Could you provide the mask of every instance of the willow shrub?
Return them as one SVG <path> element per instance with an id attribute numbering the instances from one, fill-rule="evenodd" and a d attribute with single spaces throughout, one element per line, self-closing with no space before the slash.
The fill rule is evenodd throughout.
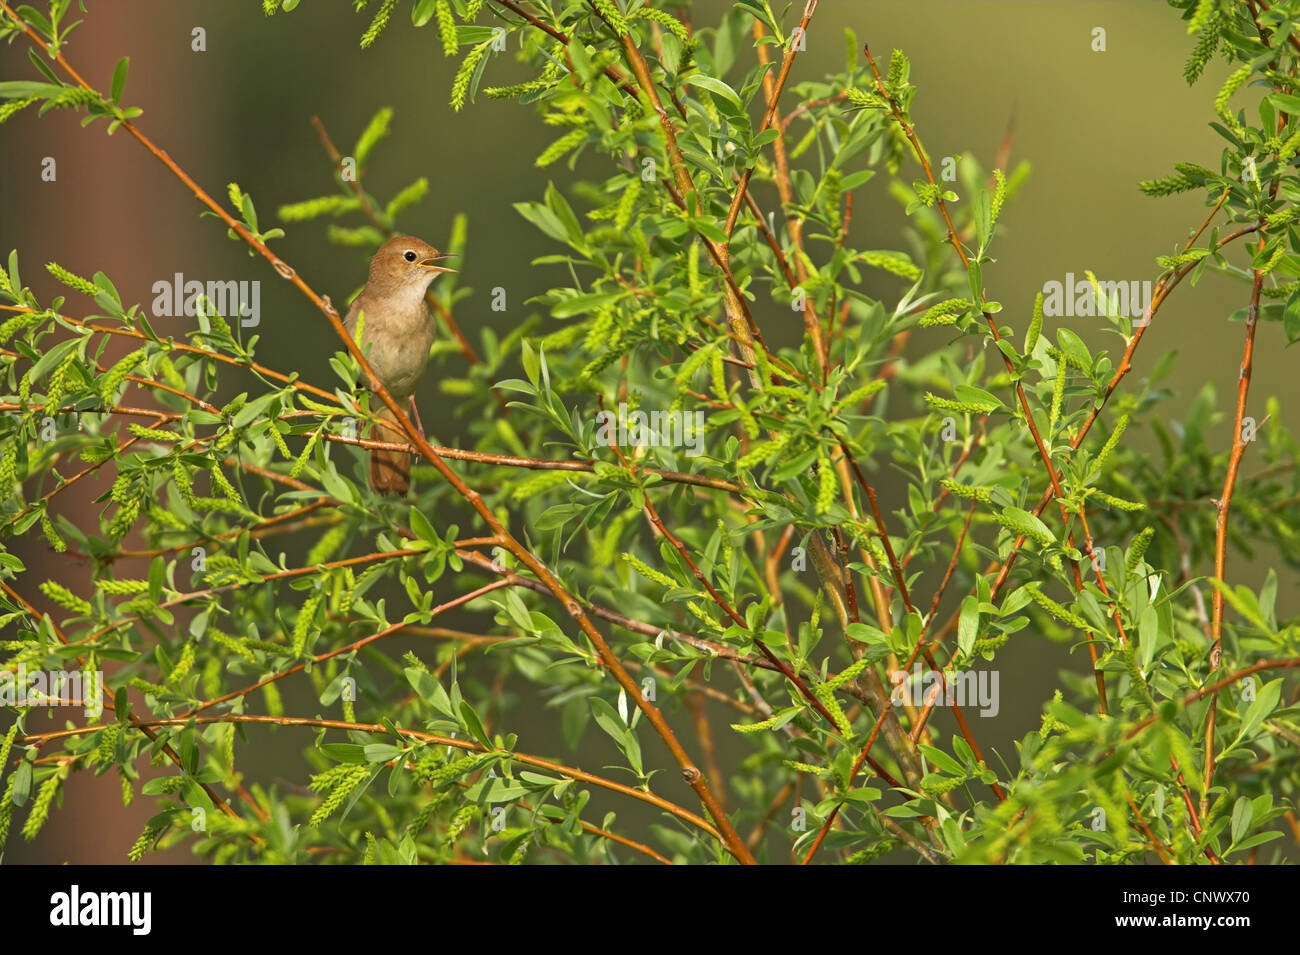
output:
<path id="1" fill-rule="evenodd" d="M 364 447 L 377 403 L 356 347 L 341 342 L 329 369 L 264 365 L 255 334 L 207 301 L 182 339 L 157 335 L 146 303 L 124 303 L 106 274 L 84 279 L 50 263 L 69 295 L 41 302 L 21 282 L 17 252 L 2 273 L 4 673 L 82 671 L 88 704 L 102 683 L 102 713 L 22 708 L 4 738 L 0 837 L 35 836 L 72 773 L 118 774 L 126 803 L 141 793 L 161 806 L 130 854 L 183 843 L 211 861 L 738 861 L 1181 862 L 1276 860 L 1295 796 L 1297 625 L 1276 615 L 1277 572 L 1256 589 L 1231 579 L 1232 561 L 1261 547 L 1291 569 L 1298 559 L 1297 444 L 1251 380 L 1251 351 L 1300 337 L 1298 1 L 1175 0 L 1195 44 L 1186 79 L 1230 70 L 1211 107 L 1223 150 L 1141 185 L 1151 197 L 1192 190 L 1208 209 L 1146 273 L 1152 291 L 1136 304 L 1090 274 L 1027 303 L 993 301 L 999 219 L 1028 173 L 928 155 L 906 55 L 881 56 L 847 34 L 843 67 L 818 81 L 786 83 L 815 23 L 815 3 L 782 20 L 764 0 L 743 0 L 708 25 L 638 2 L 417 0 L 410 21 L 460 60 L 450 106 L 506 97 L 557 133 L 537 164 L 583 161 L 604 173 L 515 206 L 555 247 L 533 264 L 555 284 L 508 335 L 461 336 L 454 316 L 492 304 L 447 280 L 432 292 L 442 327 L 430 372 L 469 422 L 471 448 L 430 446 L 404 421 L 420 460 L 410 500 L 379 499 L 367 486 Z M 1168 360 L 1143 379 L 1127 374 L 1144 337 L 1159 339 L 1167 296 L 1191 297 L 1207 268 L 1242 279 L 1242 304 L 1220 347 L 1245 340 L 1231 445 L 1211 444 L 1215 391 L 1179 398 L 1160 385 Z M 78 109 L 128 134 L 188 182 L 123 105 L 125 58 L 106 93 L 80 83 L 60 55 L 68 4 L 3 9 L 3 38 L 31 48 L 40 77 L 0 83 L 0 119 L 26 107 Z M 321 132 L 339 170 L 337 194 L 283 203 L 278 220 L 370 253 L 428 188 L 422 180 L 382 203 L 360 177 L 392 114 L 383 109 L 346 157 Z M 196 187 L 196 199 L 339 330 L 336 308 L 269 248 L 252 199 L 234 184 L 219 201 Z M 1063 643 L 1077 665 L 1054 687 L 996 675 L 1010 641 Z M 239 755 L 269 733 L 315 767 L 299 784 L 244 782 Z M 980 737 L 1002 694 L 1041 703 L 1041 724 L 999 755 Z M 895 202 L 909 219 L 893 250 L 854 247 L 851 217 Z M 13 553 L 20 545 L 90 558 L 94 580 L 44 578 Z M 364 47 L 383 43 L 409 6 L 365 1 Z M 518 698 L 551 719 L 570 752 L 535 752 Z M 491 87 L 501 50 L 528 67 L 532 80 Z M 1059 313 L 1089 314 L 1111 347 L 1095 351 Z M 292 682 L 318 696 L 318 705 L 286 713 L 279 687 Z M 576 767 L 582 737 L 618 766 Z M 463 220 L 436 244 L 471 255 Z M 442 626 L 452 608 L 479 622 L 473 633 Z M 386 649 L 397 635 L 430 637 L 404 656 Z"/>

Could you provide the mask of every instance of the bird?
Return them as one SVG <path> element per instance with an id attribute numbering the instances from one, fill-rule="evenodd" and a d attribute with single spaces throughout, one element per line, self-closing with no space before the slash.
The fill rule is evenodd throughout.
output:
<path id="1" fill-rule="evenodd" d="M 451 257 L 417 237 L 404 235 L 388 239 L 371 258 L 367 282 L 349 309 L 343 324 L 369 362 L 374 375 L 398 404 L 409 401 L 414 410 L 413 394 L 424 373 L 435 334 L 435 323 L 424 296 L 438 275 L 456 271 L 437 263 Z M 410 488 L 410 456 L 409 452 L 372 448 L 370 455 L 370 485 L 377 493 L 402 495 Z M 381 403 L 374 409 L 381 425 L 370 432 L 382 441 L 404 440 L 393 414 Z M 362 316 L 360 339 L 356 333 Z"/>

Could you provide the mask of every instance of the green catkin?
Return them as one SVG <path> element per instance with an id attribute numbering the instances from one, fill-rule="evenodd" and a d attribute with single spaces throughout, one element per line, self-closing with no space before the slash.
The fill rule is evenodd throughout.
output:
<path id="1" fill-rule="evenodd" d="M 822 768 L 814 765 L 793 760 L 786 759 L 782 761 L 785 766 L 797 772 L 815 775 L 819 775 L 823 772 Z"/>
<path id="2" fill-rule="evenodd" d="M 2 124 L 14 115 L 27 107 L 35 104 L 40 101 L 40 97 L 34 96 L 26 98 L 8 101 L 0 106 L 0 124 Z M 11 288 L 6 291 L 12 291 Z"/>
<path id="3" fill-rule="evenodd" d="M 148 440 L 163 443 L 174 443 L 180 440 L 180 435 L 165 430 L 149 428 L 133 423 L 127 426 L 131 434 L 142 440 Z"/>
<path id="4" fill-rule="evenodd" d="M 285 441 L 282 433 L 275 422 L 271 422 L 268 430 L 281 455 L 288 460 L 293 460 L 294 456 Z"/>
<path id="5" fill-rule="evenodd" d="M 129 374 L 146 358 L 145 348 L 141 348 L 125 356 L 108 370 L 100 379 L 96 390 L 101 398 L 106 401 L 111 401 L 113 396 Z"/>
<path id="6" fill-rule="evenodd" d="M 824 684 L 813 689 L 814 695 L 830 714 L 837 729 L 846 736 L 850 735 L 852 731 L 850 722 L 839 704 L 832 691 Z"/>
<path id="7" fill-rule="evenodd" d="M 365 50 L 371 46 L 386 27 L 393 11 L 396 6 L 397 0 L 382 0 L 381 4 L 369 26 L 360 40 L 360 47 Z"/>
<path id="8" fill-rule="evenodd" d="M 134 798 L 134 790 L 131 779 L 124 766 L 119 766 L 119 771 L 121 787 L 121 795 L 123 806 L 129 808 L 133 802 Z"/>
<path id="9" fill-rule="evenodd" d="M 143 693 L 155 696 L 163 696 L 169 694 L 170 690 L 166 687 L 161 685 L 152 683 L 136 676 L 129 681 L 129 685 Z"/>
<path id="10" fill-rule="evenodd" d="M 900 254 L 877 251 L 867 251 L 860 254 L 860 259 L 866 264 L 886 271 L 910 281 L 914 281 L 920 278 L 923 271 Z"/>
<path id="11" fill-rule="evenodd" d="M 0 450 L 0 499 L 6 499 L 10 496 L 17 479 L 17 453 L 13 450 Z"/>
<path id="12" fill-rule="evenodd" d="M 277 215 L 283 222 L 296 222 L 309 221 L 324 215 L 337 216 L 358 209 L 361 201 L 355 196 L 332 195 L 280 206 L 277 210 Z"/>
<path id="13" fill-rule="evenodd" d="M 139 862 L 150 849 L 155 845 L 157 840 L 170 826 L 165 823 L 147 825 L 141 834 L 128 851 L 128 859 L 132 862 Z"/>
<path id="14" fill-rule="evenodd" d="M 339 524 L 328 529 L 309 551 L 306 557 L 307 565 L 312 566 L 329 561 L 346 539 L 348 534 L 348 528 L 346 524 Z"/>
<path id="15" fill-rule="evenodd" d="M 1091 629 L 1084 620 L 1060 604 L 1045 595 L 1035 586 L 1029 586 L 1026 591 L 1033 601 L 1055 618 L 1077 629 L 1086 631 Z"/>
<path id="16" fill-rule="evenodd" d="M 420 201 L 428 194 L 429 186 L 427 178 L 421 177 L 397 193 L 385 208 L 385 215 L 394 220 L 401 212 Z"/>
<path id="17" fill-rule="evenodd" d="M 1199 0 L 1189 21 L 1186 33 L 1189 36 L 1201 31 L 1212 22 L 1218 13 L 1219 0 Z"/>
<path id="18" fill-rule="evenodd" d="M 99 734 L 97 745 L 92 758 L 95 765 L 100 766 L 106 766 L 116 762 L 119 743 L 122 737 L 122 724 L 116 722 L 107 725 Z"/>
<path id="19" fill-rule="evenodd" d="M 845 98 L 856 107 L 889 110 L 889 102 L 874 91 L 853 87 L 844 89 Z"/>
<path id="20" fill-rule="evenodd" d="M 1265 275 L 1271 272 L 1287 251 L 1287 247 L 1285 243 L 1279 243 L 1277 248 L 1260 270 L 1260 275 Z"/>
<path id="21" fill-rule="evenodd" d="M 922 327 L 932 327 L 946 325 L 955 325 L 965 312 L 974 306 L 968 299 L 949 299 L 933 306 L 923 313 L 917 323 Z"/>
<path id="22" fill-rule="evenodd" d="M 1040 291 L 1036 296 L 1029 328 L 1024 341 L 1023 352 L 1026 356 L 1032 355 L 1040 336 L 1043 324 L 1044 314 L 1043 310 L 1044 294 Z"/>
<path id="23" fill-rule="evenodd" d="M 370 767 L 366 764 L 345 764 L 346 772 L 340 772 L 336 778 L 333 789 L 317 808 L 309 819 L 309 826 L 319 826 L 339 809 L 363 782 L 370 772 Z"/>
<path id="24" fill-rule="evenodd" d="M 486 53 L 493 40 L 489 39 L 472 48 L 463 60 L 454 80 L 450 101 L 451 108 L 456 112 L 460 111 L 465 104 L 470 84 L 479 62 Z"/>
<path id="25" fill-rule="evenodd" d="M 133 596 L 145 593 L 149 590 L 149 582 L 145 580 L 121 579 L 101 579 L 96 582 L 96 587 L 105 594 L 113 596 Z"/>
<path id="26" fill-rule="evenodd" d="M 834 691 L 838 690 L 849 683 L 857 680 L 858 676 L 865 670 L 871 661 L 864 657 L 843 670 L 823 684 L 828 690 Z"/>
<path id="27" fill-rule="evenodd" d="M 29 312 L 27 313 L 20 313 L 0 324 L 0 344 L 6 343 L 17 333 L 45 323 L 50 316 L 47 312 Z M 0 268 L 0 275 L 4 274 Z"/>
<path id="28" fill-rule="evenodd" d="M 55 262 L 48 262 L 46 266 L 47 271 L 59 282 L 92 298 L 99 294 L 99 289 L 91 282 L 67 270 Z"/>
<path id="29" fill-rule="evenodd" d="M 822 457 L 819 461 L 818 478 L 818 491 L 816 501 L 816 511 L 820 514 L 827 514 L 833 505 L 837 488 L 837 477 L 829 459 Z"/>
<path id="30" fill-rule="evenodd" d="M 995 169 L 993 173 L 996 183 L 995 189 L 991 201 L 991 224 L 995 224 L 1005 201 L 1007 192 L 1007 181 L 1005 175 L 1001 169 Z"/>
<path id="31" fill-rule="evenodd" d="M 14 722 L 9 728 L 4 737 L 0 742 L 0 780 L 2 780 L 7 769 L 9 756 L 13 744 L 18 732 L 18 722 Z M 0 838 L 0 846 L 4 843 Z"/>
<path id="32" fill-rule="evenodd" d="M 1149 707 L 1154 707 L 1155 703 L 1145 678 L 1137 662 L 1137 646 L 1131 641 L 1122 646 L 1120 650 L 1122 661 L 1129 676 L 1133 687 L 1139 689 L 1145 701 Z"/>
<path id="33" fill-rule="evenodd" d="M 1068 369 L 1066 361 L 1057 361 L 1057 371 L 1049 413 L 1048 438 L 1054 435 L 1062 406 Z"/>
<path id="34" fill-rule="evenodd" d="M 641 179 L 633 178 L 625 188 L 616 207 L 614 222 L 615 228 L 621 232 L 626 230 L 631 221 L 641 189 Z"/>
<path id="35" fill-rule="evenodd" d="M 535 161 L 535 165 L 540 168 L 547 166 L 563 157 L 578 146 L 586 137 L 586 131 L 582 129 L 574 129 L 549 145 Z"/>
<path id="36" fill-rule="evenodd" d="M 987 504 L 991 499 L 992 487 L 966 485 L 950 479 L 943 479 L 940 483 L 942 487 L 946 489 L 955 496 L 968 500 L 976 500 Z"/>
<path id="37" fill-rule="evenodd" d="M 1044 548 L 1056 543 L 1051 535 L 1036 523 L 1025 519 L 1020 515 L 1003 511 L 994 515 L 998 523 L 1020 536 L 1022 536 L 1034 541 Z"/>
<path id="38" fill-rule="evenodd" d="M 1126 571 L 1130 574 L 1134 573 L 1143 560 L 1146 552 L 1154 536 L 1155 528 L 1149 525 L 1137 535 L 1130 546 L 1126 562 Z"/>
<path id="39" fill-rule="evenodd" d="M 351 776 L 357 764 L 340 763 L 320 773 L 312 775 L 308 787 L 313 793 L 324 794 L 333 790 L 345 779 Z"/>
<path id="40" fill-rule="evenodd" d="M 66 543 L 59 534 L 54 524 L 45 511 L 42 511 L 40 518 L 40 524 L 44 535 L 51 548 L 56 552 L 61 553 L 66 551 L 67 547 Z"/>
<path id="41" fill-rule="evenodd" d="M 729 395 L 726 381 L 723 354 L 719 351 L 713 351 L 711 358 L 710 366 L 711 374 L 711 383 L 715 396 L 724 401 L 728 400 Z"/>
<path id="42" fill-rule="evenodd" d="M 654 22 L 667 29 L 684 43 L 689 42 L 690 38 L 685 26 L 669 12 L 664 10 L 653 9 L 648 6 L 642 6 L 631 15 L 633 19 L 642 19 Z"/>
<path id="43" fill-rule="evenodd" d="M 1245 134 L 1236 117 L 1229 112 L 1228 103 L 1234 93 L 1245 84 L 1252 72 L 1252 67 L 1250 63 L 1245 63 L 1231 74 L 1220 89 L 1214 100 L 1215 111 L 1229 128 L 1239 137 Z"/>
<path id="44" fill-rule="evenodd" d="M 1007 642 L 1009 638 L 1009 634 L 1003 633 L 996 636 L 976 640 L 972 648 L 973 654 L 981 654 L 997 650 Z"/>
<path id="45" fill-rule="evenodd" d="M 410 836 L 415 837 L 425 830 L 436 815 L 439 810 L 451 797 L 450 791 L 445 791 L 436 794 L 423 806 L 408 826 L 406 831 Z"/>
<path id="46" fill-rule="evenodd" d="M 48 580 L 41 584 L 39 589 L 51 600 L 63 608 L 78 614 L 87 615 L 91 613 L 92 608 L 90 603 L 72 593 L 69 589 L 53 580 Z"/>
<path id="47" fill-rule="evenodd" d="M 789 159 L 798 159 L 803 153 L 809 149 L 816 140 L 818 132 L 818 127 L 814 125 L 810 127 L 803 137 L 790 152 Z"/>
<path id="48" fill-rule="evenodd" d="M 197 500 L 193 492 L 193 481 L 188 469 L 180 457 L 176 457 L 173 462 L 172 473 L 180 497 L 191 507 L 195 507 Z"/>
<path id="49" fill-rule="evenodd" d="M 1133 512 L 1145 510 L 1147 506 L 1141 502 L 1132 501 L 1114 496 L 1102 491 L 1094 489 L 1091 496 L 1107 506 L 1117 510 Z"/>
<path id="50" fill-rule="evenodd" d="M 306 466 L 314 449 L 320 437 L 323 428 L 319 428 L 312 433 L 305 445 L 301 453 L 294 462 L 289 472 L 289 477 L 295 479 L 299 477 Z"/>
<path id="51" fill-rule="evenodd" d="M 901 50 L 893 49 L 885 82 L 886 88 L 892 91 L 898 90 L 906 81 L 910 66 L 909 60 Z"/>
<path id="52" fill-rule="evenodd" d="M 13 799 L 14 775 L 11 774 L 2 799 L 0 799 L 0 848 L 6 843 L 14 809 Z"/>
<path id="53" fill-rule="evenodd" d="M 210 470 L 212 482 L 228 501 L 242 505 L 244 503 L 242 497 L 233 485 L 228 480 L 219 466 L 213 466 Z"/>
<path id="54" fill-rule="evenodd" d="M 1119 417 L 1116 422 L 1111 434 L 1093 461 L 1092 468 L 1093 472 L 1099 472 L 1109 456 L 1114 450 L 1127 427 L 1129 420 L 1129 416 L 1125 414 Z"/>
<path id="55" fill-rule="evenodd" d="M 449 0 L 437 0 L 435 7 L 435 13 L 443 48 L 444 56 L 449 57 L 453 56 L 458 52 L 459 44 L 457 33 L 457 27 Z"/>
<path id="56" fill-rule="evenodd" d="M 77 360 L 76 350 L 66 356 L 50 376 L 47 394 L 44 409 L 48 412 L 58 407 L 60 401 L 69 389 L 69 380 Z M 132 429 L 139 426 L 131 425 Z"/>
<path id="57" fill-rule="evenodd" d="M 192 668 L 195 661 L 195 645 L 193 641 L 189 641 L 184 645 L 179 659 L 166 680 L 167 686 L 177 687 L 184 681 Z"/>
<path id="58" fill-rule="evenodd" d="M 756 733 L 773 728 L 780 719 L 775 716 L 757 723 L 747 724 L 731 724 L 731 729 L 738 733 L 745 734 Z"/>
<path id="59" fill-rule="evenodd" d="M 325 596 L 325 591 L 319 590 L 308 597 L 301 609 L 295 622 L 292 637 L 292 648 L 294 656 L 301 656 L 304 651 L 307 639 L 311 631 L 317 611 Z"/>
<path id="60" fill-rule="evenodd" d="M 595 7 L 602 14 L 616 34 L 621 36 L 629 32 L 628 24 L 612 0 L 595 0 Z"/>
<path id="61" fill-rule="evenodd" d="M 1147 196 L 1156 197 L 1163 197 L 1183 192 L 1196 188 L 1197 184 L 1188 177 L 1183 175 L 1177 175 L 1161 179 L 1140 181 L 1138 185 L 1140 190 Z"/>
<path id="62" fill-rule="evenodd" d="M 670 588 L 678 586 L 676 581 L 667 575 L 650 567 L 634 555 L 626 552 L 620 555 L 624 561 L 632 566 L 642 577 Z"/>
<path id="63" fill-rule="evenodd" d="M 276 717 L 282 716 L 284 711 L 282 702 L 278 688 L 275 683 L 268 683 L 262 689 L 264 701 L 269 715 Z"/>
<path id="64" fill-rule="evenodd" d="M 109 524 L 110 535 L 116 540 L 121 538 L 130 530 L 138 516 L 141 502 L 137 498 L 128 501 L 120 506 Z"/>
<path id="65" fill-rule="evenodd" d="M 423 779 L 433 787 L 437 787 L 458 777 L 472 770 L 480 762 L 480 755 L 472 754 L 457 759 L 451 762 L 421 774 Z"/>
<path id="66" fill-rule="evenodd" d="M 741 470 L 748 470 L 769 457 L 782 451 L 794 438 L 793 432 L 784 432 L 770 440 L 759 442 L 752 446 L 749 452 L 739 460 L 738 465 Z"/>
<path id="67" fill-rule="evenodd" d="M 446 835 L 448 843 L 453 843 L 457 840 L 469 823 L 480 815 L 480 808 L 475 804 L 466 804 L 456 811 L 448 825 Z"/>
<path id="68" fill-rule="evenodd" d="M 54 799 L 58 792 L 62 782 L 62 775 L 57 773 L 47 779 L 41 787 L 22 830 L 22 835 L 29 841 L 34 839 L 46 822 Z"/>
<path id="69" fill-rule="evenodd" d="M 1173 256 L 1157 256 L 1156 261 L 1158 266 L 1163 269 L 1175 269 L 1201 260 L 1209 254 L 1209 249 L 1193 249 Z"/>
<path id="70" fill-rule="evenodd" d="M 952 413 L 984 415 L 995 411 L 998 407 L 997 403 L 976 401 L 970 402 L 943 398 L 927 392 L 923 398 L 932 410 Z"/>
<path id="71" fill-rule="evenodd" d="M 865 865 L 898 847 L 899 843 L 891 839 L 882 839 L 869 846 L 854 853 L 845 860 L 841 865 Z"/>
<path id="72" fill-rule="evenodd" d="M 965 779 L 961 777 L 946 777 L 939 774 L 930 774 L 921 779 L 920 788 L 925 794 L 932 797 L 951 791 L 964 783 Z"/>
<path id="73" fill-rule="evenodd" d="M 555 85 L 555 79 L 539 78 L 528 82 L 501 87 L 490 87 L 483 90 L 484 94 L 490 98 L 497 99 L 514 99 L 535 92 L 539 92 Z"/>

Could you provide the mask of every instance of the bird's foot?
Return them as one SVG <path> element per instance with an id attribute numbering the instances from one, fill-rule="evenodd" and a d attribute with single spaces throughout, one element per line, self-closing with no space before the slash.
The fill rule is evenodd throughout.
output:
<path id="1" fill-rule="evenodd" d="M 413 396 L 410 399 L 410 404 L 413 422 L 415 424 L 422 439 L 427 439 L 426 433 L 421 422 L 417 405 Z"/>

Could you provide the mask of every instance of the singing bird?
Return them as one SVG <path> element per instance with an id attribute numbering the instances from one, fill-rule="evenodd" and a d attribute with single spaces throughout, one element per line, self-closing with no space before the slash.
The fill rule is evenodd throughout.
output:
<path id="1" fill-rule="evenodd" d="M 417 237 L 399 236 L 386 241 L 371 259 L 367 282 L 347 313 L 344 325 L 355 341 L 359 316 L 364 315 L 360 338 L 357 342 L 379 381 L 397 403 L 413 402 L 413 394 L 425 370 L 435 333 L 435 323 L 424 296 L 439 274 L 456 271 L 437 264 L 448 257 Z M 379 493 L 402 494 L 409 490 L 410 454 L 406 452 L 372 448 L 370 462 L 370 484 Z M 373 438 L 400 443 L 406 441 L 389 409 L 380 402 L 371 402 L 377 417 L 391 426 L 373 429 Z"/>

